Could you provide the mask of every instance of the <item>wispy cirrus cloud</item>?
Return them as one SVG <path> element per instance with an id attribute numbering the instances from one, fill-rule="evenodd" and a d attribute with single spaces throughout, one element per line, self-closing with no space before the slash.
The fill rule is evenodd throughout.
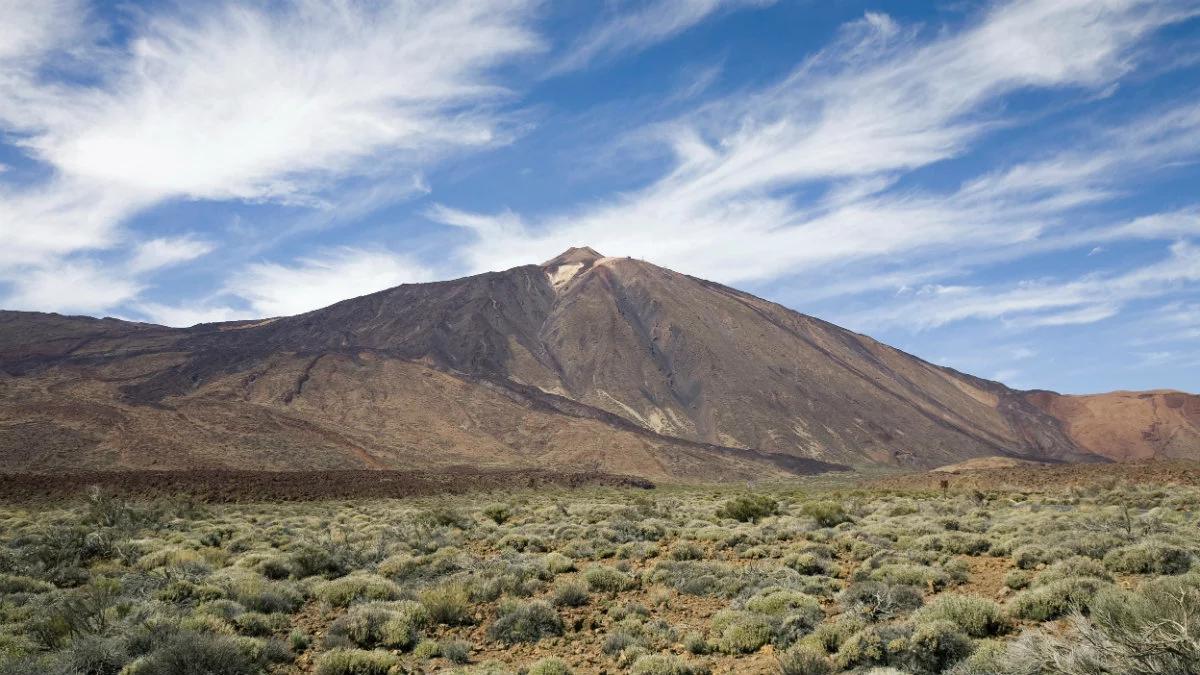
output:
<path id="1" fill-rule="evenodd" d="M 215 245 L 189 235 L 180 237 L 163 237 L 146 240 L 137 244 L 132 257 L 126 264 L 127 268 L 136 273 L 150 272 L 195 259 L 214 250 Z"/>
<path id="2" fill-rule="evenodd" d="M 805 62 L 785 81 L 757 94 L 716 101 L 692 114 L 657 127 L 658 138 L 670 148 L 675 161 L 668 172 L 642 189 L 545 216 L 469 214 L 446 206 L 429 211 L 432 219 L 473 230 L 477 239 L 464 247 L 463 256 L 470 269 L 493 269 L 541 259 L 576 242 L 588 242 L 601 250 L 644 257 L 673 268 L 729 282 L 764 280 L 849 261 L 938 254 L 948 249 L 1002 247 L 1033 241 L 1066 210 L 1106 198 L 1098 186 L 1121 168 L 1120 162 L 1195 150 L 1197 108 L 1182 105 L 1174 122 L 1146 132 L 1149 141 L 1080 157 L 1064 157 L 978 178 L 950 196 L 891 189 L 898 176 L 965 153 L 988 131 L 1013 123 L 991 105 L 1006 95 L 1033 89 L 1072 89 L 1093 93 L 1107 88 L 1137 66 L 1141 41 L 1158 29 L 1200 13 L 1194 2 L 1121 0 L 1106 2 L 1027 0 L 995 5 L 961 31 L 933 35 L 900 26 L 885 15 L 871 14 L 844 29 L 842 38 Z M 828 199 L 801 198 L 798 190 L 825 189 Z"/>
<path id="3" fill-rule="evenodd" d="M 1172 245 L 1168 256 L 1156 262 L 1117 273 L 1089 274 L 1073 279 L 1038 279 L 1012 284 L 998 284 L 990 287 L 929 285 L 911 291 L 902 302 L 848 318 L 854 325 L 879 327 L 891 324 L 932 328 L 955 322 L 973 319 L 999 319 L 1024 326 L 1058 326 L 1093 323 L 1114 316 L 1125 305 L 1133 301 L 1158 297 L 1200 283 L 1200 246 L 1182 240 Z"/>
<path id="4" fill-rule="evenodd" d="M 546 73 L 552 76 L 583 68 L 595 62 L 600 62 L 639 51 L 676 35 L 721 12 L 773 4 L 776 0 L 649 0 L 633 8 L 621 6 L 617 12 L 567 46 L 565 54 Z"/>
<path id="5" fill-rule="evenodd" d="M 257 262 L 244 266 L 230 277 L 223 288 L 208 297 L 186 303 L 139 301 L 132 305 L 139 314 L 152 322 L 172 326 L 189 326 L 199 323 L 295 315 L 330 305 L 340 301 L 403 284 L 434 280 L 434 271 L 411 256 L 380 248 L 363 248 L 342 246 L 285 262 Z"/>
<path id="6" fill-rule="evenodd" d="M 59 261 L 27 270 L 12 280 L 11 290 L 4 302 L 5 309 L 61 312 L 65 314 L 95 314 L 118 303 L 133 300 L 145 287 L 145 283 L 130 275 L 113 275 L 111 270 L 96 261 L 88 259 Z"/>
<path id="7" fill-rule="evenodd" d="M 227 2 L 216 5 L 170 6 L 141 15 L 129 40 L 112 47 L 104 26 L 91 21 L 90 5 L 82 0 L 13 0 L 0 6 L 0 130 L 10 134 L 29 159 L 46 167 L 48 177 L 36 183 L 0 184 L 0 234 L 7 244 L 0 256 L 0 279 L 18 284 L 20 277 L 72 263 L 68 256 L 123 245 L 122 223 L 148 207 L 173 199 L 320 204 L 323 192 L 348 175 L 374 174 L 386 180 L 387 170 L 415 172 L 446 152 L 490 146 L 506 139 L 505 122 L 493 104 L 509 95 L 491 72 L 497 66 L 541 48 L 540 40 L 528 27 L 534 3 L 523 0 L 425 2 L 393 0 L 365 3 L 304 0 L 283 4 Z M 128 300 L 128 287 L 114 285 L 107 304 L 96 295 L 94 308 Z M 28 297 L 18 288 L 6 306 Z"/>
<path id="8" fill-rule="evenodd" d="M 389 251 L 343 247 L 320 256 L 302 258 L 291 264 L 255 263 L 236 275 L 226 287 L 227 293 L 244 299 L 248 302 L 252 316 L 277 316 L 298 314 L 329 305 L 342 300 L 406 283 L 433 280 L 433 271 L 410 257 Z"/>

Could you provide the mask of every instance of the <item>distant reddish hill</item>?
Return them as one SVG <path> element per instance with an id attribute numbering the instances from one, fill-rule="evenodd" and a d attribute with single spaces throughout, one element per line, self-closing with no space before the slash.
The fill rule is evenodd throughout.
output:
<path id="1" fill-rule="evenodd" d="M 1200 459 L 1200 396 L 1175 391 L 1121 392 L 1079 396 L 1069 396 L 1040 391 L 1028 393 L 1028 398 L 1036 405 L 1061 421 L 1068 436 L 1081 448 L 1115 461 L 1154 459 Z"/>
<path id="2" fill-rule="evenodd" d="M 748 480 L 866 465 L 930 468 L 981 457 L 1001 456 L 1041 461 L 1102 461 L 1157 456 L 1200 458 L 1196 396 L 1174 392 L 1073 397 L 1017 390 L 931 364 L 866 337 L 736 290 L 632 259 L 605 257 L 587 248 L 573 249 L 546 263 L 437 283 L 404 285 L 297 316 L 175 329 L 113 320 L 0 311 L 0 459 L 9 471 L 110 468 L 319 470 L 353 468 L 428 469 L 456 466 L 600 471 L 670 480 Z"/>

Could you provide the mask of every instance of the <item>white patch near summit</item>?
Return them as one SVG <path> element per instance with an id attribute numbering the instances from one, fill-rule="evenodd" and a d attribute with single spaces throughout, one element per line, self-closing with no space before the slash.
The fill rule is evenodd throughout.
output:
<path id="1" fill-rule="evenodd" d="M 583 263 L 571 263 L 558 266 L 546 272 L 549 279 L 553 286 L 557 290 L 576 276 L 583 267 Z"/>

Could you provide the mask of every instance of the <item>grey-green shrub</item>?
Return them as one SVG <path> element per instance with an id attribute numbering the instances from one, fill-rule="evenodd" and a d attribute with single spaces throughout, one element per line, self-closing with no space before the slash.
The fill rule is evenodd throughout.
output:
<path id="1" fill-rule="evenodd" d="M 583 575 L 591 591 L 614 594 L 632 588 L 636 582 L 628 575 L 614 568 L 598 566 L 589 568 Z"/>
<path id="2" fill-rule="evenodd" d="M 557 612 L 548 604 L 538 600 L 523 603 L 509 601 L 502 603 L 498 610 L 498 615 L 488 634 L 494 639 L 509 643 L 528 642 L 536 642 L 544 637 L 561 635 L 563 631 L 563 623 Z"/>
<path id="3" fill-rule="evenodd" d="M 407 650 L 415 646 L 418 640 L 418 631 L 428 622 L 428 616 L 422 606 L 410 601 L 399 603 L 371 603 L 354 606 L 331 624 L 325 642 L 331 646 L 338 646 L 339 641 L 344 639 L 356 646 L 369 649 L 379 647 Z"/>
<path id="4" fill-rule="evenodd" d="M 973 637 L 988 637 L 1004 633 L 1009 629 L 1009 625 L 1000 606 L 994 602 L 980 597 L 946 594 L 936 598 L 928 605 L 917 612 L 913 619 L 919 623 L 938 621 L 948 621 Z"/>
<path id="5" fill-rule="evenodd" d="M 146 656 L 133 662 L 122 672 L 127 675 L 254 675 L 260 672 L 262 664 L 251 657 L 234 638 L 200 633 L 180 632 L 170 637 Z"/>
<path id="6" fill-rule="evenodd" d="M 470 654 L 472 647 L 470 643 L 458 640 L 452 640 L 441 644 L 441 655 L 452 663 L 459 664 L 463 664 L 469 661 Z"/>
<path id="7" fill-rule="evenodd" d="M 572 671 L 566 663 L 560 659 L 552 657 L 548 657 L 540 660 L 533 664 L 527 672 L 527 675 L 571 675 Z"/>
<path id="8" fill-rule="evenodd" d="M 553 597 L 553 604 L 562 607 L 579 607 L 588 603 L 589 599 L 589 594 L 587 585 L 577 581 L 567 581 L 559 584 L 555 587 Z"/>
<path id="9" fill-rule="evenodd" d="M 392 654 L 381 650 L 369 651 L 358 649 L 335 649 L 325 653 L 317 660 L 316 671 L 317 675 L 388 675 L 390 670 L 401 662 Z"/>
<path id="10" fill-rule="evenodd" d="M 1132 574 L 1151 574 L 1172 575 L 1186 573 L 1191 566 L 1192 556 L 1190 552 L 1180 547 L 1156 541 L 1149 541 L 1114 549 L 1104 556 L 1104 566 L 1114 572 Z"/>
<path id="11" fill-rule="evenodd" d="M 1200 642 L 1194 638 L 1200 628 L 1200 579 L 1176 578 L 1150 581 L 1131 593 L 1109 585 L 1097 592 L 1092 602 L 1089 615 L 1073 614 L 1065 631 L 1029 631 L 1008 646 L 999 662 L 1003 664 L 1002 675 L 1025 673 L 1055 673 L 1061 675 L 1092 675 L 1096 673 L 1148 673 L 1181 674 L 1195 672 L 1200 659 Z"/>
<path id="12" fill-rule="evenodd" d="M 955 624 L 949 621 L 932 621 L 927 623 L 919 623 L 907 639 L 904 660 L 913 671 L 927 673 L 942 673 L 950 666 L 970 654 L 972 648 L 971 641 Z"/>
<path id="13" fill-rule="evenodd" d="M 370 574 L 354 574 L 325 582 L 316 588 L 317 597 L 337 607 L 345 607 L 355 602 L 363 600 L 394 600 L 400 598 L 402 594 L 399 586 L 393 582 L 381 576 Z"/>
<path id="14" fill-rule="evenodd" d="M 424 590 L 418 596 L 421 603 L 434 623 L 452 626 L 473 624 L 471 601 L 466 587 L 462 584 L 452 583 Z"/>
<path id="15" fill-rule="evenodd" d="M 1043 621 L 1060 617 L 1074 610 L 1086 610 L 1090 598 L 1100 589 L 1110 585 L 1103 581 L 1087 577 L 1062 579 L 1024 591 L 1013 598 L 1010 604 L 1010 610 L 1017 618 L 1039 621 Z"/>
<path id="16" fill-rule="evenodd" d="M 842 504 L 831 501 L 808 502 L 801 507 L 801 514 L 814 519 L 820 527 L 832 527 L 845 522 L 850 522 L 854 520 L 846 513 Z"/>
<path id="17" fill-rule="evenodd" d="M 777 664 L 780 675 L 831 675 L 833 671 L 833 666 L 823 651 L 813 646 L 800 644 L 796 645 L 777 656 Z"/>
<path id="18" fill-rule="evenodd" d="M 770 622 L 764 617 L 756 614 L 744 612 L 725 613 L 724 621 L 719 615 L 713 620 L 714 628 L 720 632 L 717 643 L 721 651 L 731 654 L 742 654 L 756 651 L 774 639 L 774 631 Z"/>
<path id="19" fill-rule="evenodd" d="M 913 611 L 923 604 L 923 597 L 920 589 L 914 586 L 902 584 L 892 584 L 876 581 L 864 581 L 850 584 L 838 595 L 838 602 L 846 611 L 856 613 L 873 620 L 884 620 Z"/>
<path id="20" fill-rule="evenodd" d="M 706 668 L 694 666 L 678 656 L 670 654 L 652 654 L 641 656 L 634 662 L 630 671 L 631 675 L 701 675 L 708 672 Z"/>
<path id="21" fill-rule="evenodd" d="M 717 511 L 717 517 L 736 520 L 744 522 L 755 522 L 767 516 L 775 515 L 778 511 L 778 501 L 766 495 L 753 494 L 738 496 L 724 503 Z"/>

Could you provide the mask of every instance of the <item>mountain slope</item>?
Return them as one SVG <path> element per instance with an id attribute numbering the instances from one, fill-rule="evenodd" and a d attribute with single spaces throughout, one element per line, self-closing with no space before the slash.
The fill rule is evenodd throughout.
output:
<path id="1" fill-rule="evenodd" d="M 1050 461 L 1101 461 L 1149 456 L 1200 457 L 1196 396 L 1176 393 L 1129 401 L 1129 410 L 1171 410 L 1168 442 L 1143 433 L 1147 415 L 1125 414 L 1128 424 L 1082 413 L 1072 398 L 1046 392 L 1021 392 L 928 363 L 863 336 L 732 289 L 632 259 L 605 257 L 589 249 L 572 249 L 546 263 L 437 283 L 405 285 L 292 317 L 174 329 L 126 322 L 18 312 L 0 312 L 0 457 L 13 469 L 38 470 L 65 467 L 391 468 L 472 465 L 600 469 L 666 479 L 747 479 L 829 469 L 830 464 L 930 467 L 995 455 Z"/>

